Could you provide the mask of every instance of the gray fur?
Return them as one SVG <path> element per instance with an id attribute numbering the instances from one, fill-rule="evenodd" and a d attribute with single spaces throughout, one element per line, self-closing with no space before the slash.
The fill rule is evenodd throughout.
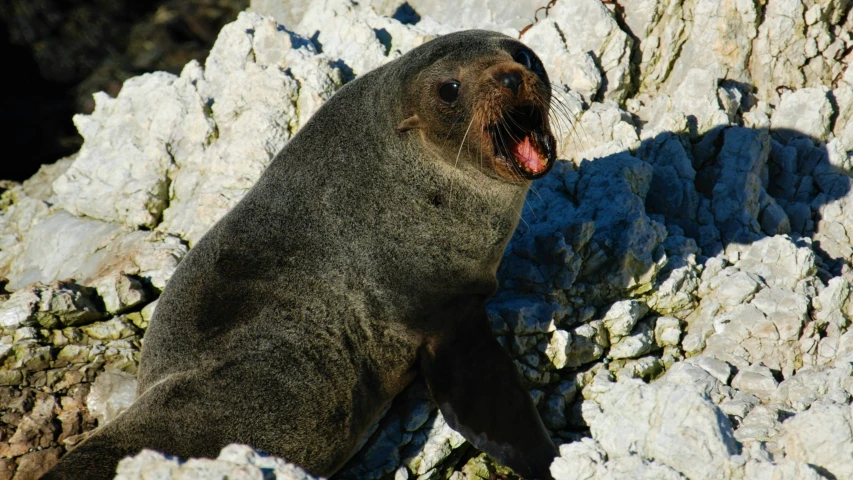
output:
<path id="1" fill-rule="evenodd" d="M 127 412 L 97 431 L 70 454 L 45 478 L 111 478 L 118 460 L 145 447 L 180 456 L 215 456 L 227 443 L 240 442 L 300 464 L 313 474 L 330 476 L 348 460 L 385 405 L 418 374 L 419 350 L 435 331 L 448 328 L 435 318 L 455 299 L 468 296 L 485 298 L 495 290 L 497 264 L 516 225 L 529 182 L 502 181 L 482 168 L 482 160 L 457 147 L 466 124 L 457 127 L 446 144 L 431 141 L 417 131 L 396 132 L 395 126 L 407 117 L 424 92 L 411 90 L 423 72 L 457 67 L 492 54 L 515 41 L 496 32 L 470 31 L 443 36 L 349 83 L 333 96 L 282 150 L 246 197 L 207 233 L 183 261 L 161 297 L 144 342 L 137 400 Z"/>

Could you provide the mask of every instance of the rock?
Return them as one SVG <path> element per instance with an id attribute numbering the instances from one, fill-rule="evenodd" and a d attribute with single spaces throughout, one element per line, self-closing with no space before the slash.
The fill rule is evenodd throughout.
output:
<path id="1" fill-rule="evenodd" d="M 174 271 L 179 261 L 187 253 L 187 248 L 177 237 L 144 231 L 131 231 L 118 225 L 73 216 L 63 211 L 59 211 L 32 227 L 22 243 L 22 249 L 11 261 L 9 274 L 9 288 L 15 290 L 36 282 L 49 283 L 58 280 L 73 278 L 85 285 L 115 270 L 144 279 L 158 289 L 162 289 Z M 64 232 L 60 237 L 54 232 Z"/>
<path id="2" fill-rule="evenodd" d="M 23 455 L 18 461 L 17 470 L 12 480 L 36 480 L 43 475 L 59 461 L 62 450 L 58 447 L 53 447 L 47 449 L 34 451 Z"/>
<path id="3" fill-rule="evenodd" d="M 183 98 L 184 85 L 190 81 L 162 72 L 131 78 L 124 85 L 118 97 L 113 99 L 103 92 L 95 94 L 95 110 L 92 115 L 75 117 L 76 126 L 84 139 L 83 147 L 71 167 L 55 181 L 53 187 L 63 208 L 73 214 L 135 226 L 154 227 L 168 203 L 169 172 L 173 162 L 171 145 L 186 142 L 204 142 L 214 131 L 204 114 L 204 99 L 197 97 Z M 97 138 L 108 138 L 124 146 L 121 150 L 113 148 L 113 143 L 96 143 Z M 147 104 L 157 108 L 137 109 L 135 98 L 144 99 Z M 105 158 L 112 168 L 98 168 Z M 185 109 L 196 114 L 184 116 Z"/>
<path id="4" fill-rule="evenodd" d="M 732 381 L 732 387 L 734 388 L 756 396 L 765 401 L 767 401 L 776 389 L 778 384 L 769 368 L 759 365 L 753 365 L 745 369 L 741 369 Z"/>
<path id="5" fill-rule="evenodd" d="M 661 380 L 662 384 L 675 385 L 689 388 L 705 395 L 716 403 L 721 402 L 729 396 L 725 386 L 726 384 L 721 382 L 713 375 L 706 370 L 692 363 L 684 362 L 678 362 L 671 366 Z"/>
<path id="6" fill-rule="evenodd" d="M 822 87 L 800 89 L 782 97 L 781 101 L 771 117 L 771 127 L 776 135 L 785 140 L 799 136 L 810 138 L 816 140 L 825 141 L 831 127 L 831 118 L 835 113 L 829 97 L 829 89 Z"/>
<path id="7" fill-rule="evenodd" d="M 540 3 L 530 0 L 509 3 L 493 0 L 482 2 L 457 4 L 451 7 L 441 1 L 423 0 L 397 1 L 373 0 L 365 3 L 381 15 L 395 18 L 406 23 L 420 23 L 426 17 L 442 24 L 458 28 L 478 28 L 502 31 L 508 29 L 521 30 L 533 23 L 536 11 Z M 300 22 L 308 9 L 302 2 L 279 0 L 251 0 L 250 10 L 264 15 L 273 17 L 285 27 L 292 28 Z"/>
<path id="8" fill-rule="evenodd" d="M 834 277 L 828 282 L 827 286 L 819 295 L 818 300 L 819 306 L 816 313 L 816 319 L 822 322 L 833 323 L 837 325 L 841 328 L 847 327 L 853 317 L 853 298 L 850 297 L 851 289 L 850 283 L 846 280 L 839 277 Z"/>
<path id="9" fill-rule="evenodd" d="M 164 211 L 160 230 L 174 232 L 192 244 L 245 194 L 272 158 L 296 130 L 341 84 L 340 73 L 314 54 L 315 49 L 309 40 L 278 27 L 274 21 L 253 14 L 241 13 L 235 22 L 223 28 L 206 61 L 204 71 L 198 64 L 189 63 L 182 73 L 190 99 L 198 98 L 212 105 L 210 113 L 204 120 L 213 123 L 216 135 L 204 138 L 202 142 L 188 141 L 172 150 L 177 171 L 171 186 L 169 208 Z M 202 119 L 198 114 L 194 114 L 199 123 Z"/>
<path id="10" fill-rule="evenodd" d="M 560 446 L 560 456 L 552 463 L 551 472 L 555 480 L 584 479 L 601 479 L 605 478 L 614 480 L 645 479 L 676 480 L 685 478 L 672 469 L 654 462 L 647 461 L 635 455 L 616 458 L 608 461 L 606 453 L 592 439 L 585 438 L 580 441 L 566 444 Z"/>
<path id="11" fill-rule="evenodd" d="M 573 55 L 581 55 L 586 52 L 591 52 L 603 74 L 602 87 L 605 98 L 621 102 L 629 92 L 631 87 L 631 79 L 629 63 L 633 40 L 620 29 L 612 12 L 597 0 L 582 0 L 574 2 L 557 3 L 549 8 L 547 18 L 539 22 L 520 37 L 523 42 L 528 34 L 535 38 L 539 29 L 557 29 L 568 51 Z M 536 48 L 535 40 L 530 47 Z"/>
<path id="12" fill-rule="evenodd" d="M 828 402 L 818 402 L 805 411 L 784 422 L 779 441 L 785 453 L 786 458 L 806 463 L 827 472 L 836 478 L 850 478 L 853 474 L 853 434 L 851 434 L 850 405 L 839 405 Z"/>
<path id="13" fill-rule="evenodd" d="M 839 403 L 844 404 L 849 403 L 850 396 L 853 392 L 853 367 L 848 362 L 835 368 L 820 366 L 800 369 L 796 374 L 789 378 L 784 380 L 772 394 L 772 402 L 781 403 L 789 406 L 799 412 L 805 411 L 814 403 L 825 398 L 829 401 L 833 401 L 833 397 L 841 397 Z"/>
<path id="14" fill-rule="evenodd" d="M 775 103 L 779 96 L 779 88 L 795 89 L 807 86 L 828 84 L 842 73 L 845 64 L 836 61 L 837 50 L 845 41 L 835 36 L 833 26 L 842 23 L 843 8 L 839 8 L 832 2 L 824 6 L 818 6 L 810 2 L 806 3 L 782 0 L 768 1 L 763 13 L 763 21 L 753 42 L 753 50 L 749 66 L 758 97 Z M 807 20 L 807 12 L 816 12 L 816 16 Z M 815 5 L 818 10 L 811 10 Z"/>
<path id="15" fill-rule="evenodd" d="M 453 449 L 458 447 L 466 441 L 460 434 L 449 427 L 440 412 L 436 412 L 431 427 L 414 435 L 411 444 L 407 446 L 402 455 L 402 462 L 409 470 L 418 475 L 423 475 L 437 466 L 442 460 L 446 458 Z"/>
<path id="16" fill-rule="evenodd" d="M 724 141 L 714 168 L 716 182 L 712 190 L 711 210 L 716 224 L 720 231 L 723 241 L 750 241 L 756 239 L 759 228 L 757 220 L 761 205 L 760 201 L 762 188 L 760 177 L 761 171 L 766 164 L 770 150 L 770 139 L 767 132 L 749 130 L 744 128 L 734 127 L 725 130 L 723 134 Z"/>
<path id="17" fill-rule="evenodd" d="M 775 236 L 764 238 L 752 243 L 735 265 L 739 270 L 759 275 L 771 286 L 793 289 L 799 281 L 815 274 L 816 270 L 815 261 L 815 252 L 801 243 L 795 243 L 791 237 L 785 236 Z"/>
<path id="18" fill-rule="evenodd" d="M 560 457 L 556 458 L 550 467 L 550 471 L 555 480 L 567 480 L 576 478 L 591 479 L 599 475 L 602 464 L 606 461 L 607 455 L 595 441 L 589 438 L 584 438 L 580 441 L 564 444 L 559 447 Z"/>
<path id="19" fill-rule="evenodd" d="M 56 282 L 49 285 L 38 284 L 26 289 L 16 292 L 0 308 L 0 327 L 8 331 L 24 326 L 31 326 L 38 325 L 45 328 L 84 325 L 105 316 L 97 304 L 99 300 L 93 289 L 70 282 Z M 16 341 L 25 339 L 18 334 Z"/>
<path id="20" fill-rule="evenodd" d="M 658 347 L 675 346 L 679 344 L 682 333 L 680 320 L 676 318 L 663 316 L 665 317 L 660 317 L 655 320 L 654 335 L 655 341 Z"/>
<path id="21" fill-rule="evenodd" d="M 613 359 L 636 358 L 650 352 L 655 345 L 654 328 L 649 322 L 644 321 L 639 323 L 633 332 L 628 335 L 615 340 L 611 338 L 611 345 L 607 357 Z"/>
<path id="22" fill-rule="evenodd" d="M 838 109 L 838 115 L 834 123 L 833 133 L 838 143 L 839 150 L 847 157 L 847 152 L 853 151 L 853 85 L 846 85 L 832 91 L 832 96 Z"/>
<path id="23" fill-rule="evenodd" d="M 805 463 L 784 459 L 777 460 L 772 462 L 767 458 L 762 457 L 759 459 L 752 459 L 748 461 L 744 467 L 743 479 L 752 480 L 793 480 L 797 479 L 812 480 L 821 480 L 826 478 L 809 465 Z"/>
<path id="24" fill-rule="evenodd" d="M 17 456 L 37 448 L 43 448 L 51 446 L 56 433 L 56 426 L 54 422 L 57 412 L 57 406 L 53 397 L 48 395 L 37 398 L 31 411 L 22 417 L 13 435 L 5 442 L 0 445 L 0 456 L 9 457 Z M 6 452 L 1 451 L 7 446 Z"/>
<path id="25" fill-rule="evenodd" d="M 669 110 L 682 113 L 687 116 L 690 121 L 690 129 L 691 135 L 701 135 L 716 127 L 729 125 L 730 121 L 728 114 L 721 108 L 718 93 L 718 85 L 719 77 L 704 69 L 691 69 L 682 77 L 675 77 L 682 79 L 680 84 L 673 94 Z"/>
<path id="26" fill-rule="evenodd" d="M 643 0 L 627 3 L 622 7 L 625 22 L 640 43 L 641 59 L 639 67 L 641 91 L 654 92 L 664 87 L 670 87 L 684 77 L 689 70 L 699 68 L 710 71 L 718 78 L 726 78 L 739 81 L 749 81 L 749 74 L 746 64 L 752 50 L 752 40 L 755 36 L 758 22 L 758 12 L 755 5 L 738 2 L 705 0 L 690 2 L 658 2 Z"/>
<path id="27" fill-rule="evenodd" d="M 103 372 L 98 375 L 93 384 L 86 401 L 89 410 L 92 416 L 98 420 L 100 426 L 114 418 L 127 409 L 132 403 L 136 396 L 136 377 L 118 372 Z"/>
<path id="28" fill-rule="evenodd" d="M 627 300 L 614 303 L 606 310 L 602 320 L 605 327 L 612 337 L 616 337 L 629 335 L 639 319 L 647 312 L 648 308 L 635 300 Z"/>
<path id="29" fill-rule="evenodd" d="M 524 42 L 533 48 L 544 64 L 553 66 L 556 76 L 550 80 L 564 85 L 581 96 L 585 104 L 592 104 L 600 89 L 603 81 L 602 74 L 595 62 L 595 58 L 592 53 L 579 50 L 573 42 L 566 42 L 556 21 L 547 21 L 538 22 L 523 34 Z"/>
<path id="30" fill-rule="evenodd" d="M 572 343 L 568 344 L 565 350 L 564 354 L 566 358 L 565 366 L 571 368 L 580 366 L 596 360 L 602 357 L 605 349 L 610 345 L 607 339 L 606 332 L 600 322 L 591 322 L 577 327 L 572 332 Z"/>
<path id="31" fill-rule="evenodd" d="M 137 279 L 127 275 L 122 272 L 117 272 L 112 275 L 98 279 L 95 283 L 96 288 L 104 303 L 106 309 L 109 313 L 114 314 L 123 312 L 145 302 L 147 298 L 147 294 L 142 283 Z"/>
<path id="32" fill-rule="evenodd" d="M 692 390 L 673 385 L 646 385 L 636 379 L 617 383 L 610 391 L 598 397 L 599 411 L 587 418 L 593 437 L 607 453 L 608 458 L 624 457 L 632 454 L 668 467 L 686 477 L 698 479 L 729 478 L 732 470 L 730 456 L 738 452 L 728 420 L 707 397 Z"/>
<path id="33" fill-rule="evenodd" d="M 265 456 L 244 445 L 232 444 L 223 448 L 217 459 L 189 459 L 183 462 L 147 449 L 134 456 L 123 459 L 118 466 L 116 480 L 136 480 L 151 479 L 162 480 L 202 478 L 226 478 L 236 480 L 274 479 L 279 480 L 312 480 L 316 479 L 297 466 L 278 458 Z"/>
<path id="34" fill-rule="evenodd" d="M 791 223 L 784 209 L 774 201 L 763 208 L 760 214 L 759 221 L 762 231 L 768 235 L 772 236 L 791 233 Z"/>
<path id="35" fill-rule="evenodd" d="M 726 385 L 728 384 L 732 374 L 732 369 L 730 365 L 725 362 L 708 356 L 700 355 L 700 356 L 688 358 L 685 362 L 699 367 L 717 379 L 721 384 Z"/>
<path id="36" fill-rule="evenodd" d="M 627 151 L 640 146 L 640 140 L 629 114 L 623 110 L 614 101 L 607 101 L 603 103 L 593 103 L 588 110 L 578 113 L 570 124 L 571 131 L 576 135 L 564 135 L 561 139 L 562 144 L 558 146 L 558 152 L 562 158 L 568 158 L 579 164 L 583 160 L 593 160 Z"/>

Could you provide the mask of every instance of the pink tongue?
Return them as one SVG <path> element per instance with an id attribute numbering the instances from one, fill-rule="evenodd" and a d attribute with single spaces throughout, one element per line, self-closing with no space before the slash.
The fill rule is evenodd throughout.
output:
<path id="1" fill-rule="evenodd" d="M 529 137 L 526 137 L 514 147 L 513 152 L 516 158 L 532 172 L 537 173 L 544 169 L 544 167 L 538 153 L 531 143 Z"/>

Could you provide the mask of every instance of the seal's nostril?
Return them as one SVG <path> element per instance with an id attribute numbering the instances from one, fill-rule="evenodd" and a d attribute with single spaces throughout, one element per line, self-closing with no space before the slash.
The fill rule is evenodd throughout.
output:
<path id="1" fill-rule="evenodd" d="M 519 93 L 517 92 L 522 80 L 521 77 L 518 73 L 514 72 L 510 72 L 505 74 L 501 76 L 500 81 L 503 86 L 510 89 L 515 94 Z"/>

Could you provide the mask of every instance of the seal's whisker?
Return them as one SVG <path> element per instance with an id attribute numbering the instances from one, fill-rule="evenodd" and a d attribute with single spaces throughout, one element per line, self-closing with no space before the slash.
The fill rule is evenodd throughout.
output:
<path id="1" fill-rule="evenodd" d="M 497 134 L 497 138 L 503 148 L 504 152 L 511 152 L 507 145 L 502 133 L 501 127 L 496 129 Z M 513 175 L 513 179 L 522 180 L 522 177 L 518 171 L 518 167 L 515 162 L 510 161 L 512 168 L 510 172 Z"/>
<path id="2" fill-rule="evenodd" d="M 571 126 L 569 129 L 569 137 L 573 135 L 579 146 L 583 149 L 587 148 L 584 138 L 589 140 L 589 136 L 585 131 L 584 125 L 580 122 L 580 116 L 571 111 L 563 96 L 566 86 L 551 82 L 551 106 L 554 110 L 558 119 L 565 120 L 567 124 Z M 578 126 L 581 132 L 577 131 Z M 581 137 L 582 132 L 584 139 Z"/>
<path id="3" fill-rule="evenodd" d="M 461 141 L 454 163 L 454 168 L 458 167 L 458 162 L 461 154 L 462 148 L 465 144 L 468 135 L 476 117 L 476 115 L 471 117 L 472 118 Z M 451 203 L 453 186 L 453 181 L 451 177 L 451 180 L 448 193 L 448 207 Z"/>
<path id="4" fill-rule="evenodd" d="M 530 191 L 533 192 L 539 199 L 540 200 L 544 202 L 544 200 L 541 196 L 538 191 L 533 184 L 531 182 Z"/>

